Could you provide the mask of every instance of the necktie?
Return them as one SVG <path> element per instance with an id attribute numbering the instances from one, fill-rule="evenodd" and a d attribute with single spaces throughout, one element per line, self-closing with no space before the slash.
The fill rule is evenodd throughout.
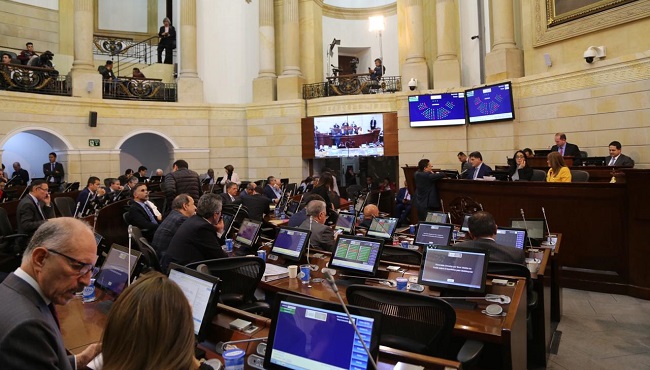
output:
<path id="1" fill-rule="evenodd" d="M 474 170 L 473 179 L 477 179 L 478 171 L 479 173 L 479 169 L 477 166 Z"/>
<path id="2" fill-rule="evenodd" d="M 561 147 L 560 149 L 560 153 L 563 157 L 564 155 L 564 153 L 565 147 Z"/>
<path id="3" fill-rule="evenodd" d="M 51 171 L 54 172 L 54 169 L 55 165 L 53 162 L 51 165 Z"/>
<path id="4" fill-rule="evenodd" d="M 146 204 L 143 204 L 143 206 L 147 214 L 150 219 L 150 221 L 157 224 L 157 221 L 153 214 L 153 213 L 150 209 Z"/>
<path id="5" fill-rule="evenodd" d="M 613 166 L 615 165 L 616 159 L 615 157 L 611 157 L 609 164 L 609 166 Z"/>
<path id="6" fill-rule="evenodd" d="M 56 323 L 58 328 L 60 329 L 60 324 L 59 320 L 55 307 L 53 303 L 49 303 L 48 307 Z"/>
<path id="7" fill-rule="evenodd" d="M 46 219 L 41 208 L 39 203 L 38 202 L 37 200 L 35 203 L 35 204 L 43 220 L 47 220 Z"/>

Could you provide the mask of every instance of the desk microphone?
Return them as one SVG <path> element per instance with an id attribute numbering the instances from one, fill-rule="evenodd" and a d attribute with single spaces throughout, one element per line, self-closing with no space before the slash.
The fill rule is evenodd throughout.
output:
<path id="1" fill-rule="evenodd" d="M 522 217 L 526 231 L 527 231 L 526 233 L 528 240 L 529 245 L 532 247 L 533 245 L 528 232 L 527 222 L 526 221 L 524 211 L 523 209 L 520 209 L 520 213 Z"/>
<path id="2" fill-rule="evenodd" d="M 372 368 L 376 370 L 377 369 L 377 365 L 360 333 L 341 296 L 338 288 L 333 277 L 328 270 L 324 272 L 324 277 L 328 284 L 336 295 L 348 318 L 350 323 L 354 329 L 358 338 L 363 346 L 364 349 L 367 354 L 368 358 L 372 365 Z"/>
<path id="3" fill-rule="evenodd" d="M 547 235 L 551 235 L 549 224 L 547 218 L 544 207 L 542 205 L 542 210 L 544 218 L 547 228 Z"/>
<path id="4" fill-rule="evenodd" d="M 98 216 L 99 216 L 100 210 L 98 209 L 96 209 L 94 214 L 93 227 L 93 233 L 96 229 L 96 225 Z"/>
<path id="5" fill-rule="evenodd" d="M 479 203 L 479 208 L 480 206 L 481 211 L 485 211 L 484 210 L 482 203 Z M 522 211 L 523 213 L 523 210 Z"/>
<path id="6" fill-rule="evenodd" d="M 132 248 L 133 230 L 133 226 L 129 224 L 127 229 L 128 233 L 128 259 L 127 282 L 127 286 L 130 286 L 131 280 L 131 268 L 132 260 L 131 255 Z"/>
<path id="7" fill-rule="evenodd" d="M 78 211 L 80 206 L 80 202 L 77 202 L 75 211 L 73 215 L 73 218 L 76 218 L 77 216 Z"/>
<path id="8" fill-rule="evenodd" d="M 445 213 L 444 206 L 444 202 L 442 198 L 440 200 L 442 211 L 442 213 Z"/>

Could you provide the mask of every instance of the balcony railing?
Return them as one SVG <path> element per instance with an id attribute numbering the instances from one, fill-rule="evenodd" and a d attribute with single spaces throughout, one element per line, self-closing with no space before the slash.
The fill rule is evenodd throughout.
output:
<path id="1" fill-rule="evenodd" d="M 0 89 L 5 90 L 55 95 L 72 96 L 71 84 L 69 77 L 64 75 L 60 75 L 56 70 L 52 69 L 14 64 L 0 64 Z"/>
<path id="2" fill-rule="evenodd" d="M 303 85 L 303 99 L 311 99 L 330 96 L 352 95 L 365 94 L 392 93 L 401 91 L 401 76 L 385 76 L 377 80 L 370 79 L 370 74 L 355 74 L 353 75 L 348 75 L 328 77 L 326 82 L 322 82 Z"/>
<path id="3" fill-rule="evenodd" d="M 103 80 L 103 98 L 107 99 L 130 100 L 152 101 L 177 102 L 177 84 L 173 83 L 164 83 L 159 79 L 147 79 L 123 77 L 119 77 L 116 81 Z"/>

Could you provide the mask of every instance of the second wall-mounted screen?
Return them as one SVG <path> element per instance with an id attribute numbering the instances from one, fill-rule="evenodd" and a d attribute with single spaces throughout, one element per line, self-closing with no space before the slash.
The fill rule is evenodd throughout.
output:
<path id="1" fill-rule="evenodd" d="M 408 96 L 409 106 L 410 127 L 416 127 L 446 126 L 451 125 L 462 125 L 466 123 L 464 92 L 455 92 L 453 93 L 429 94 L 413 96 Z"/>
<path id="2" fill-rule="evenodd" d="M 466 97 L 468 118 L 470 123 L 478 123 L 499 121 L 506 120 L 511 120 L 515 118 L 513 100 L 512 90 L 510 81 L 503 83 L 486 86 L 465 91 Z"/>

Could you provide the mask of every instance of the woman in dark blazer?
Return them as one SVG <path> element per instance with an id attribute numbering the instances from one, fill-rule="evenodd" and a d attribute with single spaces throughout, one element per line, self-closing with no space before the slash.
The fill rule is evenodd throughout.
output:
<path id="1" fill-rule="evenodd" d="M 173 64 L 173 50 L 176 45 L 176 33 L 175 28 L 171 26 L 171 22 L 168 17 L 163 19 L 163 25 L 160 29 L 158 35 L 160 37 L 157 51 L 158 55 L 158 63 L 162 63 L 162 51 L 165 50 L 165 57 L 164 64 Z"/>
<path id="2" fill-rule="evenodd" d="M 512 181 L 517 181 L 521 180 L 530 181 L 533 175 L 533 169 L 528 166 L 525 153 L 521 150 L 515 151 L 514 157 L 515 163 L 509 167 L 509 174 Z"/>

